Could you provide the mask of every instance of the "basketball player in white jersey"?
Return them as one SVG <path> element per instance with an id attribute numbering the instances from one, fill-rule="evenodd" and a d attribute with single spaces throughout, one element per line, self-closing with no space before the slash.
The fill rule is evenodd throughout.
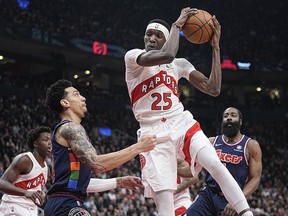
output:
<path id="1" fill-rule="evenodd" d="M 52 146 L 50 138 L 50 128 L 42 126 L 39 126 L 29 132 L 27 138 L 27 144 L 29 148 L 29 152 L 22 153 L 16 156 L 9 167 L 6 170 L 0 180 L 0 191 L 4 193 L 0 207 L 0 216 L 38 216 L 38 209 L 37 205 L 42 205 L 44 201 L 42 194 L 42 190 L 47 182 L 48 172 L 48 167 L 45 161 L 46 156 L 50 155 Z"/>
<path id="2" fill-rule="evenodd" d="M 151 133 L 156 134 L 158 145 L 151 151 L 147 153 L 141 153 L 140 156 L 143 183 L 145 187 L 144 192 L 145 197 L 153 197 L 158 211 L 158 216 L 174 216 L 174 211 L 173 194 L 177 187 L 176 181 L 177 175 L 177 155 L 182 153 L 182 157 L 190 164 L 192 175 L 196 176 L 203 166 L 219 184 L 224 194 L 227 199 L 240 215 L 245 216 L 249 216 L 253 215 L 242 191 L 232 176 L 219 159 L 208 139 L 201 129 L 200 125 L 189 111 L 184 111 L 184 107 L 178 97 L 178 79 L 185 78 L 196 88 L 204 93 L 213 96 L 219 96 L 221 89 L 221 85 L 222 75 L 220 57 L 220 49 L 219 45 L 221 32 L 221 26 L 214 15 L 212 19 L 213 23 L 212 27 L 214 32 L 210 42 L 212 49 L 212 64 L 210 76 L 207 77 L 199 71 L 187 60 L 183 58 L 176 58 L 179 44 L 180 32 L 188 17 L 198 12 L 196 8 L 183 8 L 180 15 L 171 27 L 163 20 L 156 19 L 149 22 L 146 28 L 144 39 L 145 49 L 133 49 L 128 51 L 125 55 L 126 77 L 126 81 L 134 115 L 140 126 L 138 132 L 138 137 Z"/>

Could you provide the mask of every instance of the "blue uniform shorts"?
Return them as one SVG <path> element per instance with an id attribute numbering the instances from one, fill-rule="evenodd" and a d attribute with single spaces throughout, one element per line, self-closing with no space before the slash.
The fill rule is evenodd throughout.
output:
<path id="1" fill-rule="evenodd" d="M 44 215 L 47 216 L 91 216 L 91 215 L 85 207 L 83 201 L 72 196 L 52 196 L 54 197 L 48 199 L 44 208 Z"/>
<path id="2" fill-rule="evenodd" d="M 200 191 L 197 195 L 197 196 L 191 205 L 187 210 L 185 215 L 190 216 L 221 216 L 222 212 L 227 204 L 228 203 L 226 199 L 222 193 L 216 192 L 207 187 L 206 187 Z"/>

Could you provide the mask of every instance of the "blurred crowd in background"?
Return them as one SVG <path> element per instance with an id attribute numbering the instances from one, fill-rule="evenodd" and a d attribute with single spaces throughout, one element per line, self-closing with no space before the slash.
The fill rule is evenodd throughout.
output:
<path id="1" fill-rule="evenodd" d="M 146 25 L 152 18 L 161 18 L 171 24 L 176 20 L 182 7 L 190 6 L 206 10 L 216 15 L 222 26 L 221 55 L 241 61 L 254 61 L 256 70 L 260 70 L 264 72 L 272 68 L 278 72 L 287 72 L 288 50 L 287 36 L 283 33 L 288 21 L 284 1 L 274 1 L 272 6 L 270 1 L 251 1 L 245 0 L 235 1 L 223 0 L 218 2 L 209 0 L 199 1 L 135 1 L 131 0 L 117 1 L 110 0 L 100 1 L 88 0 L 84 2 L 79 0 L 62 0 L 48 1 L 26 0 L 29 4 L 27 9 L 21 9 L 16 0 L 0 0 L 0 24 L 40 28 L 50 32 L 56 32 L 62 35 L 73 36 L 109 43 L 128 49 L 136 47 L 143 48 L 143 37 Z M 257 102 L 246 100 L 244 104 L 237 103 L 237 95 L 229 95 L 224 92 L 217 98 L 212 98 L 197 92 L 192 99 L 182 94 L 180 98 L 186 108 L 192 110 L 207 136 L 214 136 L 220 133 L 221 114 L 226 107 L 233 106 L 240 109 L 243 114 L 244 122 L 242 129 L 243 133 L 255 139 L 260 143 L 263 153 L 263 170 L 260 188 L 248 200 L 256 215 L 277 216 L 288 216 L 288 175 L 287 171 L 288 143 L 288 105 L 286 100 L 276 101 L 266 97 L 259 97 Z M 52 130 L 57 123 L 58 118 L 52 115 L 45 105 L 45 93 L 48 86 L 62 76 L 61 74 L 35 77 L 18 77 L 17 70 L 7 71 L 0 66 L 0 177 L 16 155 L 27 150 L 25 136 L 29 130 L 39 125 L 49 126 Z M 91 140 L 99 154 L 122 149 L 136 141 L 136 131 L 138 127 L 131 110 L 127 90 L 123 88 L 100 89 L 94 86 L 87 86 L 75 83 L 75 87 L 86 97 L 90 116 L 82 122 L 89 135 Z M 93 216 L 156 216 L 157 212 L 153 200 L 144 198 L 142 193 L 138 194 L 125 189 L 116 189 L 106 192 L 90 194 L 85 203 Z M 192 53 L 187 47 L 189 43 L 185 40 L 181 40 L 179 54 L 197 62 L 210 62 L 211 57 L 210 49 L 205 49 L 210 45 L 196 46 Z M 93 177 L 108 178 L 127 175 L 141 176 L 139 157 L 136 158 L 116 169 Z M 191 198 L 194 199 L 196 194 L 204 183 L 202 174 L 200 182 L 190 188 Z M 112 130 L 111 137 L 100 133 L 100 128 L 108 128 Z M 49 182 L 45 188 L 49 189 Z"/>
<path id="2" fill-rule="evenodd" d="M 119 46 L 128 49 L 136 47 L 143 48 L 143 38 L 147 24 L 151 19 L 158 18 L 166 20 L 171 25 L 178 17 L 183 7 L 194 7 L 205 10 L 212 14 L 215 14 L 222 26 L 221 51 L 222 55 L 239 61 L 245 62 L 253 61 L 255 69 L 268 70 L 272 68 L 282 71 L 287 68 L 288 43 L 285 31 L 288 18 L 286 15 L 285 5 L 285 1 L 275 1 L 272 6 L 270 1 L 263 1 L 259 0 L 251 1 L 244 0 L 236 1 L 223 0 L 220 2 L 208 0 L 196 1 L 174 1 L 170 0 L 148 1 L 139 1 L 127 0 L 119 1 L 107 0 L 103 1 L 97 0 L 88 0 L 84 3 L 79 0 L 72 0 L 68 2 L 64 0 L 47 1 L 29 0 L 0 0 L 0 23 L 4 24 L 35 28 L 39 28 L 48 32 L 53 32 L 70 37 L 77 37 L 99 41 Z M 196 46 L 192 49 L 202 51 L 201 55 L 186 48 L 188 42 L 184 39 L 180 46 L 180 55 L 193 59 L 194 63 L 198 61 L 210 62 L 210 50 L 205 46 Z M 26 2 L 27 9 L 21 9 L 19 5 L 22 5 Z M 203 55 L 204 50 L 208 55 Z"/>

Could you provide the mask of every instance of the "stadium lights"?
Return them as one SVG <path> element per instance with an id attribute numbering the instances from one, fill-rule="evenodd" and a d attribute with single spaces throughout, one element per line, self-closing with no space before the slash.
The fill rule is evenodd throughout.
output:
<path id="1" fill-rule="evenodd" d="M 263 91 L 262 90 L 262 89 L 259 85 L 257 88 L 256 86 L 256 91 L 259 92 Z"/>
<path id="2" fill-rule="evenodd" d="M 250 62 L 240 62 L 238 61 L 237 63 L 238 69 L 246 70 L 250 70 L 251 64 Z"/>

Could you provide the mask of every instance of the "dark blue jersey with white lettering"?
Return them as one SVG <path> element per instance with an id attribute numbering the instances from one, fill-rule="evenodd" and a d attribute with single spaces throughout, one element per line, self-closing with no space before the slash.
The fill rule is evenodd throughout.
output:
<path id="1" fill-rule="evenodd" d="M 51 136 L 52 144 L 52 186 L 48 192 L 48 196 L 57 193 L 68 193 L 85 199 L 87 195 L 87 189 L 90 179 L 91 175 L 91 171 L 89 168 L 79 161 L 70 148 L 62 145 L 57 142 L 55 137 L 57 129 L 62 125 L 71 121 L 67 120 L 63 120 L 56 126 Z"/>
<path id="2" fill-rule="evenodd" d="M 249 164 L 248 163 L 246 151 L 248 142 L 251 138 L 248 137 L 244 135 L 242 135 L 241 140 L 236 143 L 230 144 L 224 141 L 224 135 L 219 135 L 221 136 L 216 136 L 213 145 L 221 161 L 227 168 L 239 185 L 242 190 L 244 186 L 248 176 L 248 168 Z M 216 191 L 221 192 L 220 186 L 218 184 L 207 171 L 206 180 L 206 185 L 210 188 Z"/>

